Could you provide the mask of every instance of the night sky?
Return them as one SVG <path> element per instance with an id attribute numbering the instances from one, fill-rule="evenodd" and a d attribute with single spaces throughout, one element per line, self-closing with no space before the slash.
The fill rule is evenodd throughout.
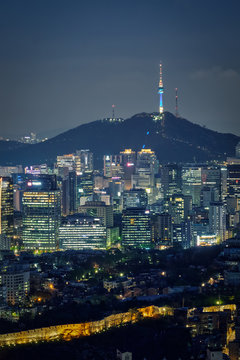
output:
<path id="1" fill-rule="evenodd" d="M 223 132 L 232 132 L 240 136 L 240 0 L 202 0 L 127 0 L 110 1 L 90 0 L 86 1 L 78 0 L 0 0 L 0 112 L 1 126 L 0 136 L 16 137 L 33 131 L 42 135 L 51 136 L 84 123 L 111 116 L 111 105 L 116 103 L 116 115 L 125 118 L 141 112 L 152 112 L 158 110 L 158 98 L 157 91 L 159 76 L 159 61 L 163 63 L 165 93 L 164 98 L 165 109 L 174 113 L 175 97 L 174 87 L 179 87 L 179 111 L 181 116 L 212 129 Z"/>

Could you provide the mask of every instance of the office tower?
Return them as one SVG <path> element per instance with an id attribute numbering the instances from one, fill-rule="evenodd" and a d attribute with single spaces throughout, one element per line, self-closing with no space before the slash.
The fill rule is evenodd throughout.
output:
<path id="1" fill-rule="evenodd" d="M 104 176 L 108 178 L 111 178 L 112 176 L 112 155 L 104 155 L 103 159 L 104 163 Z"/>
<path id="2" fill-rule="evenodd" d="M 110 178 L 112 178 L 117 177 L 122 178 L 124 174 L 124 171 L 122 163 L 122 156 L 120 155 L 104 155 L 104 176 Z"/>
<path id="3" fill-rule="evenodd" d="M 182 191 L 184 195 L 191 195 L 193 200 L 193 205 L 196 206 L 200 206 L 200 199 L 202 184 L 201 169 L 202 168 L 197 166 L 195 167 L 183 167 L 182 170 Z"/>
<path id="4" fill-rule="evenodd" d="M 192 212 L 192 196 L 188 195 L 185 195 L 184 198 L 184 219 L 187 220 L 190 216 Z"/>
<path id="5" fill-rule="evenodd" d="M 221 168 L 219 167 L 213 166 L 211 167 L 202 167 L 201 171 L 202 181 L 202 187 L 207 187 L 214 191 L 214 197 L 215 197 L 214 201 L 220 201 L 221 197 L 221 177 L 222 179 L 221 172 Z"/>
<path id="6" fill-rule="evenodd" d="M 139 208 L 146 209 L 148 204 L 148 197 L 146 191 L 143 189 L 130 189 L 132 190 L 128 190 L 124 191 L 123 196 L 123 209 L 132 208 Z"/>
<path id="7" fill-rule="evenodd" d="M 180 194 L 174 194 L 165 200 L 165 210 L 171 215 L 173 224 L 179 224 L 184 221 L 185 217 L 184 204 L 184 195 Z"/>
<path id="8" fill-rule="evenodd" d="M 135 173 L 132 177 L 132 187 L 140 189 L 140 188 L 145 189 L 148 195 L 148 204 L 152 204 L 156 201 L 157 189 L 155 186 L 155 175 L 158 171 L 158 161 L 156 157 L 155 152 L 150 149 L 143 149 L 137 153 L 137 162 L 136 166 Z"/>
<path id="9" fill-rule="evenodd" d="M 0 234 L 0 250 L 10 250 L 11 242 L 10 238 L 3 234 Z"/>
<path id="10" fill-rule="evenodd" d="M 9 269 L 5 272 L 1 272 L 0 275 L 0 285 L 1 285 L 6 287 L 6 301 L 12 305 L 18 304 L 22 304 L 26 298 L 30 290 L 30 275 L 29 271 L 25 271 L 18 269 Z"/>
<path id="11" fill-rule="evenodd" d="M 209 209 L 211 201 L 212 202 L 220 201 L 219 200 L 220 196 L 217 188 L 213 188 L 205 186 L 205 187 L 202 188 L 201 193 L 201 201 L 200 203 L 202 207 Z"/>
<path id="12" fill-rule="evenodd" d="M 62 176 L 58 178 L 58 188 L 60 189 L 61 197 L 61 214 L 64 216 L 75 213 L 78 205 L 77 200 L 77 176 L 75 171 L 70 171 L 62 172 L 61 170 Z M 64 168 L 65 171 L 68 168 Z"/>
<path id="13" fill-rule="evenodd" d="M 133 209 L 127 209 L 123 211 L 122 216 L 122 245 L 126 247 L 146 248 L 150 248 L 152 245 L 152 237 L 151 230 L 150 215 L 143 209 L 137 209 L 131 208 Z"/>
<path id="14" fill-rule="evenodd" d="M 80 214 L 86 214 L 90 216 L 92 216 L 96 218 L 101 218 L 105 227 L 113 227 L 113 209 L 111 205 L 110 206 L 101 201 L 87 201 L 84 205 L 80 206 L 78 210 Z"/>
<path id="15" fill-rule="evenodd" d="M 137 161 L 136 168 L 137 166 L 137 171 L 140 169 L 144 169 L 155 175 L 156 174 L 158 173 L 159 165 L 155 152 L 150 149 L 145 149 L 146 148 L 143 149 L 137 153 Z"/>
<path id="16" fill-rule="evenodd" d="M 59 230 L 61 209 L 60 202 L 60 192 L 56 186 L 56 180 L 55 176 L 50 176 L 49 174 L 48 178 L 43 178 L 39 177 L 28 182 L 27 187 L 23 194 L 23 242 L 25 249 L 30 250 L 38 249 L 43 251 L 56 250 L 58 247 Z"/>
<path id="17" fill-rule="evenodd" d="M 238 142 L 238 144 L 236 146 L 235 152 L 236 158 L 240 159 L 240 142 Z"/>
<path id="18" fill-rule="evenodd" d="M 77 176 L 75 171 L 70 171 L 68 176 L 69 188 L 69 214 L 73 214 L 76 212 L 77 206 Z"/>
<path id="19" fill-rule="evenodd" d="M 240 165 L 235 164 L 233 165 L 228 165 L 227 168 L 227 196 L 233 198 L 237 198 L 238 203 L 238 207 L 240 207 Z"/>
<path id="20" fill-rule="evenodd" d="M 224 201 L 225 197 L 226 199 L 227 193 L 227 182 L 228 172 L 227 167 L 223 166 L 222 166 L 220 170 L 221 170 L 221 201 Z"/>
<path id="21" fill-rule="evenodd" d="M 78 150 L 76 151 L 76 155 L 79 156 L 80 160 L 81 168 L 81 172 L 83 173 L 86 171 L 93 171 L 94 167 L 93 166 L 93 154 L 89 149 L 85 149 L 83 150 Z"/>
<path id="22" fill-rule="evenodd" d="M 120 155 L 104 155 L 104 176 L 108 178 L 114 178 L 119 177 L 117 178 L 122 178 L 124 174 L 124 170 L 122 160 L 122 156 Z"/>
<path id="23" fill-rule="evenodd" d="M 13 210 L 14 212 L 13 205 L 13 181 L 11 177 L 0 177 L 0 235 L 5 235 L 11 239 L 12 239 L 13 233 Z"/>
<path id="24" fill-rule="evenodd" d="M 94 182 L 93 171 L 87 170 L 82 174 L 77 176 L 77 202 L 78 206 L 83 204 L 81 203 L 82 199 L 84 204 L 88 199 L 88 198 L 92 196 L 94 192 Z"/>
<path id="25" fill-rule="evenodd" d="M 193 224 L 191 220 L 186 220 L 179 224 L 173 224 L 172 229 L 172 238 L 173 246 L 180 246 L 184 249 L 187 249 L 191 247 L 196 245 L 195 242 L 194 234 L 193 229 Z"/>
<path id="26" fill-rule="evenodd" d="M 67 167 L 69 171 L 76 171 L 76 172 L 78 176 L 81 172 L 81 161 L 80 156 L 73 154 L 67 154 L 65 155 L 57 156 L 57 167 L 60 168 L 58 169 Z"/>
<path id="27" fill-rule="evenodd" d="M 59 230 L 59 236 L 60 248 L 67 250 L 68 249 L 77 250 L 90 249 L 94 250 L 99 249 L 106 249 L 107 239 L 106 228 L 99 219 L 93 217 L 85 216 L 81 214 L 77 214 L 73 215 L 69 215 L 63 220 Z"/>
<path id="28" fill-rule="evenodd" d="M 163 165 L 160 169 L 162 188 L 164 197 L 166 197 L 170 195 L 181 193 L 182 189 L 182 188 L 181 167 L 179 165 L 175 164 L 171 164 L 167 165 Z"/>
<path id="29" fill-rule="evenodd" d="M 113 211 L 116 213 L 121 213 L 123 208 L 123 198 L 124 184 L 124 180 L 116 178 L 112 178 L 110 182 L 109 180 L 109 185 L 108 190 L 111 197 L 111 199 L 113 207 Z"/>
<path id="30" fill-rule="evenodd" d="M 132 187 L 132 176 L 135 172 L 136 162 L 136 152 L 131 149 L 125 149 L 125 150 L 120 152 L 121 157 L 122 155 L 122 160 L 124 175 L 123 175 L 125 190 L 130 190 Z"/>
<path id="31" fill-rule="evenodd" d="M 111 168 L 112 178 L 121 178 L 121 180 L 124 176 L 124 169 L 122 161 L 122 156 L 120 155 L 114 155 L 112 158 L 112 164 Z"/>
<path id="32" fill-rule="evenodd" d="M 221 202 L 213 202 L 210 204 L 209 215 L 209 228 L 210 234 L 213 234 L 217 236 L 221 242 L 225 240 L 226 236 L 226 210 L 225 205 Z"/>
<path id="33" fill-rule="evenodd" d="M 153 220 L 154 236 L 154 240 L 161 248 L 168 247 L 172 245 L 172 219 L 170 214 L 168 213 L 161 213 L 163 214 L 158 214 L 154 216 Z"/>

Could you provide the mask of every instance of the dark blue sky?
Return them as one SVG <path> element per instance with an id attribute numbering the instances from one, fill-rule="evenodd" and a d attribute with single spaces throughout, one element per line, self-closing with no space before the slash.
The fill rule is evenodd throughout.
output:
<path id="1" fill-rule="evenodd" d="M 0 136 L 17 136 L 33 131 L 50 135 L 83 123 L 110 116 L 112 103 L 116 104 L 116 115 L 126 118 L 143 111 L 152 112 L 158 110 L 158 98 L 157 91 L 159 71 L 159 61 L 163 61 L 165 94 L 164 99 L 165 110 L 174 112 L 174 88 L 179 87 L 179 111 L 181 116 L 215 130 L 240 134 L 239 116 L 240 110 L 240 0 L 149 0 L 107 1 L 91 0 L 87 1 L 75 0 L 0 0 L 0 113 L 1 129 Z"/>

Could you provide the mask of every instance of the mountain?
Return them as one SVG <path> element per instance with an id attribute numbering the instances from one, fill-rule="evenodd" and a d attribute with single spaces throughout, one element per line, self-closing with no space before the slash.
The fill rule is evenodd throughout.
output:
<path id="1" fill-rule="evenodd" d="M 7 153 L 10 152 L 15 152 L 17 150 L 25 148 L 27 145 L 23 143 L 17 141 L 9 140 L 0 140 L 0 160 L 1 164 L 5 160 L 1 158 L 1 154 Z"/>
<path id="2" fill-rule="evenodd" d="M 0 146 L 0 165 L 8 165 L 21 164 L 25 165 L 45 163 L 53 163 L 58 155 L 71 153 L 78 149 L 90 149 L 95 155 L 96 164 L 102 167 L 102 158 L 104 154 L 116 154 L 127 147 L 139 151 L 145 144 L 145 148 L 150 148 L 156 152 L 160 162 L 181 162 L 204 161 L 215 159 L 222 159 L 228 156 L 234 156 L 236 144 L 240 141 L 240 137 L 230 134 L 223 134 L 192 123 L 185 119 L 176 117 L 172 114 L 167 112 L 164 115 L 164 121 L 160 120 L 155 121 L 154 118 L 157 114 L 140 113 L 134 116 L 121 122 L 112 122 L 108 120 L 100 120 L 85 124 L 79 126 L 63 133 L 44 142 L 32 145 L 16 146 Z"/>

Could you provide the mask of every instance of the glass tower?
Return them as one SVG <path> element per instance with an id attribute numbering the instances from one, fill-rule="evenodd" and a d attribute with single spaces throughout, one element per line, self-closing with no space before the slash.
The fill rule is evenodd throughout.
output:
<path id="1" fill-rule="evenodd" d="M 59 230 L 61 209 L 60 202 L 60 190 L 51 190 L 45 191 L 36 185 L 37 189 L 28 189 L 23 194 L 23 242 L 25 249 L 33 250 L 36 249 L 46 251 L 58 249 Z M 31 187 L 35 186 L 33 181 Z"/>

